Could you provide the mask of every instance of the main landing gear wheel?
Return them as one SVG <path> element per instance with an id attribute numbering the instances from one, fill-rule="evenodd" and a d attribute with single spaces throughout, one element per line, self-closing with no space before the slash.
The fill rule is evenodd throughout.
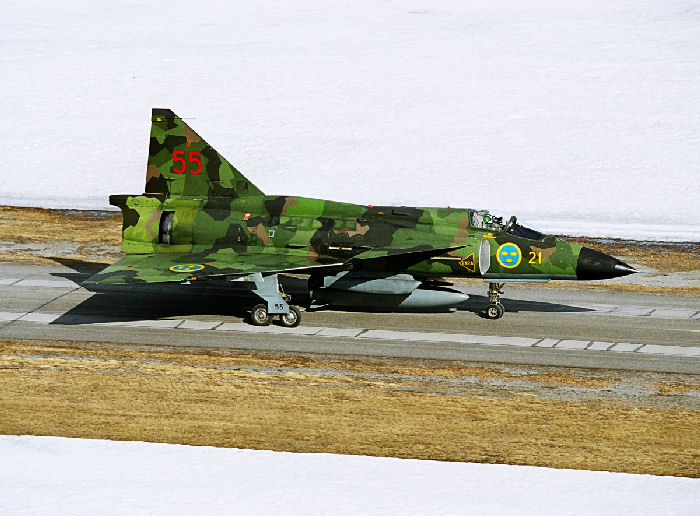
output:
<path id="1" fill-rule="evenodd" d="M 502 304 L 498 303 L 499 304 L 491 304 L 487 307 L 486 314 L 488 318 L 493 320 L 501 318 L 504 314 L 505 310 Z"/>
<path id="2" fill-rule="evenodd" d="M 271 323 L 271 318 L 268 312 L 266 304 L 258 304 L 253 307 L 250 313 L 250 322 L 255 326 L 267 326 Z"/>
<path id="3" fill-rule="evenodd" d="M 296 327 L 300 324 L 301 320 L 301 313 L 298 307 L 291 305 L 289 307 L 289 313 L 280 315 L 279 319 L 280 323 L 283 327 L 291 328 Z"/>

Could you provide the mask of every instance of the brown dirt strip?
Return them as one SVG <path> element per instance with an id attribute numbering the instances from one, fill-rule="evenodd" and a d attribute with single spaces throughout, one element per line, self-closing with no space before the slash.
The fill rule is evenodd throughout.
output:
<path id="1" fill-rule="evenodd" d="M 96 344 L 23 342 L 0 342 L 0 433 L 146 441 L 305 452 L 319 452 L 526 465 L 700 477 L 700 409 L 667 408 L 635 402 L 634 396 L 614 401 L 561 401 L 513 389 L 511 379 L 544 383 L 545 389 L 563 386 L 609 389 L 617 383 L 616 373 L 543 368 L 527 378 L 509 368 L 395 359 L 339 359 L 277 354 L 245 354 L 160 348 L 103 348 Z M 451 390 L 449 381 L 467 375 L 481 382 L 505 380 L 502 390 L 485 396 L 479 388 Z M 700 390 L 700 381 L 675 379 L 654 384 L 669 396 Z"/>

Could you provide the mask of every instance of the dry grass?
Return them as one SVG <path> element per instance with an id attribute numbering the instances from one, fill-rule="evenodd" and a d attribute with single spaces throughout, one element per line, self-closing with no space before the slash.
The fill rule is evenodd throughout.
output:
<path id="1" fill-rule="evenodd" d="M 589 290 L 598 290 L 603 291 L 612 290 L 637 292 L 691 296 L 700 295 L 700 286 L 682 286 L 645 285 L 636 283 L 630 283 L 600 284 L 584 282 L 566 281 L 553 281 L 547 284 L 547 287 L 562 288 L 577 288 Z"/>
<path id="2" fill-rule="evenodd" d="M 0 240 L 9 240 L 20 243 L 42 242 L 62 240 L 76 242 L 101 242 L 107 245 L 121 245 L 121 213 L 116 212 L 113 216 L 105 218 L 97 218 L 87 212 L 68 215 L 60 211 L 37 208 L 31 208 L 0 206 Z"/>
<path id="3" fill-rule="evenodd" d="M 689 243 L 687 250 L 682 250 L 676 245 L 660 243 L 646 244 L 630 241 L 612 239 L 601 242 L 594 239 L 578 238 L 567 238 L 567 240 L 622 258 L 623 260 L 639 264 L 658 270 L 663 273 L 682 272 L 700 270 L 700 246 L 696 243 Z"/>
<path id="4" fill-rule="evenodd" d="M 0 433 L 46 435 L 147 441 L 308 452 L 322 452 L 529 465 L 700 477 L 700 412 L 616 403 L 551 401 L 517 392 L 506 392 L 497 397 L 472 394 L 443 394 L 429 388 L 431 377 L 453 374 L 495 375 L 495 369 L 471 367 L 451 371 L 445 366 L 434 368 L 351 361 L 316 360 L 309 358 L 81 348 L 69 343 L 59 346 L 7 342 L 0 345 Z M 416 374 L 409 382 L 379 374 L 390 371 Z M 345 371 L 376 374 L 335 374 L 338 365 Z M 571 381 L 566 374 L 559 373 L 564 381 Z M 408 388 L 420 384 L 424 389 Z"/>
<path id="5" fill-rule="evenodd" d="M 349 358 L 341 360 L 319 359 L 297 356 L 280 358 L 265 357 L 261 363 L 269 364 L 272 359 L 281 367 L 291 367 L 320 368 L 338 370 L 348 369 L 356 372 L 370 374 L 394 374 L 417 378 L 436 377 L 447 379 L 465 377 L 477 377 L 481 379 L 524 380 L 548 384 L 566 385 L 574 387 L 591 387 L 600 388 L 613 386 L 620 382 L 619 378 L 607 376 L 602 376 L 591 370 L 583 370 L 568 374 L 560 370 L 534 373 L 525 375 L 508 372 L 500 368 L 487 365 L 481 366 L 466 366 L 459 363 L 436 361 L 414 363 L 407 361 L 369 357 L 358 359 Z M 259 356 L 246 356 L 246 360 L 252 363 L 257 363 Z"/>
<path id="6" fill-rule="evenodd" d="M 28 264 L 56 265 L 56 260 L 34 254 L 23 252 L 0 252 L 0 262 L 22 262 Z M 103 258 L 96 258 L 85 256 L 66 255 L 59 258 L 69 260 L 73 260 L 81 262 L 88 262 L 97 264 L 110 265 L 113 261 L 107 261 Z"/>
<path id="7" fill-rule="evenodd" d="M 697 384 L 680 383 L 674 382 L 670 383 L 660 384 L 657 386 L 661 394 L 666 394 L 685 393 L 693 391 L 697 391 L 699 389 Z"/>

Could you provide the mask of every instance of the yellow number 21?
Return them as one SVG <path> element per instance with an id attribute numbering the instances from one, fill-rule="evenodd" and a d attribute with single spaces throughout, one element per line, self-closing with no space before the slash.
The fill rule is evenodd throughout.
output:
<path id="1" fill-rule="evenodd" d="M 528 262 L 530 264 L 541 264 L 541 259 L 542 255 L 541 251 L 539 252 L 529 251 L 530 258 Z"/>

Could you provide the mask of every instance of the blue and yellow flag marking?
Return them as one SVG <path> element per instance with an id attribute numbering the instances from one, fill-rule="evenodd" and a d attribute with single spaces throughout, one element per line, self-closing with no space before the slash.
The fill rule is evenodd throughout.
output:
<path id="1" fill-rule="evenodd" d="M 179 264 L 169 267 L 170 271 L 179 273 L 188 272 L 194 272 L 199 271 L 205 268 L 205 266 L 200 264 Z"/>
<path id="2" fill-rule="evenodd" d="M 508 242 L 500 246 L 495 254 L 500 265 L 506 268 L 515 268 L 521 263 L 522 255 L 520 248 L 516 244 Z"/>

